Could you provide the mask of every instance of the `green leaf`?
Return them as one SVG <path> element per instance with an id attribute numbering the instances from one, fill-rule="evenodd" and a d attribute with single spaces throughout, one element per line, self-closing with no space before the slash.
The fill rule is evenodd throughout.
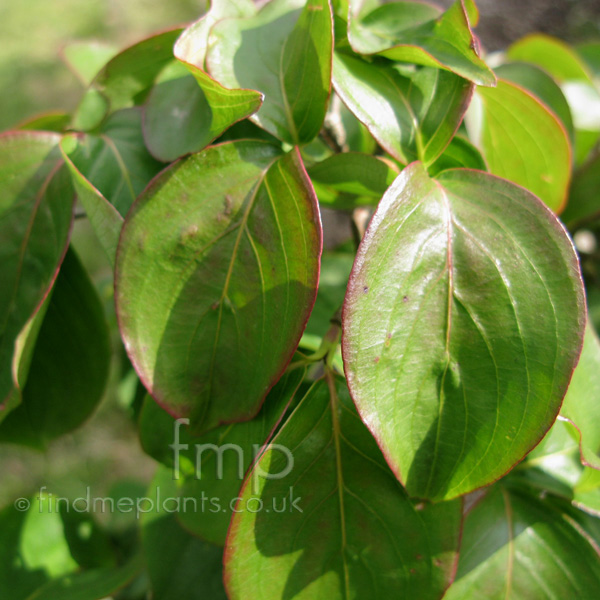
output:
<path id="1" fill-rule="evenodd" d="M 0 135 L 0 237 L 2 241 L 0 255 L 0 393 L 0 422 L 7 414 L 4 404 L 13 393 L 17 377 L 12 373 L 16 339 L 42 304 L 53 283 L 67 247 L 73 215 L 73 191 L 56 147 L 60 138 L 56 134 L 33 132 L 17 132 Z"/>
<path id="2" fill-rule="evenodd" d="M 476 98 L 480 101 L 481 113 L 479 122 L 467 120 L 472 140 L 482 151 L 492 174 L 503 177 L 523 186 L 543 200 L 553 211 L 559 213 L 565 205 L 571 173 L 571 149 L 567 132 L 556 116 L 535 98 L 521 88 L 507 81 L 499 80 L 495 89 L 479 88 L 476 92 Z"/>
<path id="3" fill-rule="evenodd" d="M 349 386 L 361 416 L 379 442 L 388 461 L 411 495 L 439 500 L 456 497 L 497 480 L 538 443 L 554 421 L 580 353 L 585 322 L 585 305 L 577 257 L 563 226 L 531 193 L 506 181 L 481 172 L 459 169 L 442 172 L 437 181 L 430 179 L 421 164 L 407 166 L 384 196 L 359 249 L 348 287 L 343 316 L 343 356 Z"/>
<path id="4" fill-rule="evenodd" d="M 46 112 L 21 122 L 16 128 L 19 130 L 33 130 L 62 133 L 66 129 L 70 122 L 71 118 L 69 114 L 57 111 L 53 112 Z"/>
<path id="5" fill-rule="evenodd" d="M 84 86 L 88 86 L 105 64 L 117 54 L 118 50 L 115 46 L 95 41 L 81 41 L 70 43 L 62 49 L 62 55 L 63 59 L 67 65 Z"/>
<path id="6" fill-rule="evenodd" d="M 600 42 L 586 42 L 588 43 L 581 44 L 576 47 L 576 52 L 585 62 L 588 67 L 597 78 L 600 74 Z"/>
<path id="7" fill-rule="evenodd" d="M 158 159 L 164 161 L 172 161 L 180 156 L 201 150 L 226 130 L 230 125 L 256 112 L 262 101 L 259 93 L 248 90 L 227 90 L 209 78 L 207 74 L 192 66 L 179 63 L 170 63 L 161 73 L 144 107 L 144 136 L 150 152 Z"/>
<path id="8" fill-rule="evenodd" d="M 173 477 L 178 479 L 183 476 L 177 491 L 180 498 L 196 498 L 197 509 L 178 512 L 178 519 L 185 529 L 207 541 L 223 546 L 225 541 L 232 514 L 232 507 L 241 487 L 245 474 L 255 458 L 256 454 L 273 432 L 293 398 L 305 375 L 305 369 L 297 368 L 286 373 L 269 393 L 257 417 L 247 422 L 221 426 L 199 437 L 190 436 L 185 428 L 179 428 L 181 447 L 178 466 L 171 445 L 175 439 L 177 425 L 171 416 L 161 409 L 151 398 L 147 397 L 141 414 L 139 427 L 142 446 L 146 452 L 173 470 Z"/>
<path id="9" fill-rule="evenodd" d="M 570 107 L 560 87 L 543 69 L 530 64 L 518 62 L 501 65 L 495 69 L 497 76 L 520 86 L 530 92 L 546 105 L 561 121 L 568 133 L 571 141 L 574 137 L 574 127 Z"/>
<path id="10" fill-rule="evenodd" d="M 81 137 L 77 134 L 67 134 L 61 139 L 60 150 L 71 175 L 73 185 L 79 201 L 83 206 L 90 223 L 96 235 L 112 266 L 114 265 L 119 238 L 124 219 L 114 206 L 108 201 L 98 189 L 91 184 L 76 166 L 71 157 L 79 158 L 78 162 L 86 169 L 86 161 L 81 159 L 83 151 L 80 145 Z"/>
<path id="11" fill-rule="evenodd" d="M 56 498 L 51 497 L 40 490 L 39 494 L 32 499 L 20 498 L 0 512 L 0 558 L 0 597 L 12 600 L 26 600 L 37 589 L 51 579 L 72 573 L 77 569 L 77 564 L 70 555 L 69 548 L 65 538 Z"/>
<path id="12" fill-rule="evenodd" d="M 455 133 L 466 111 L 472 92 L 472 86 L 465 80 L 449 72 L 430 68 L 407 70 L 386 61 L 369 63 L 359 57 L 336 52 L 334 57 L 333 80 L 336 92 L 346 105 L 367 128 L 383 148 L 396 159 L 405 164 L 418 159 L 430 164 L 441 154 Z"/>
<path id="13" fill-rule="evenodd" d="M 561 220 L 573 227 L 586 221 L 595 219 L 600 217 L 600 154 L 587 163 L 581 168 L 575 171 L 571 184 L 568 203 L 564 211 L 561 215 Z"/>
<path id="14" fill-rule="evenodd" d="M 256 13 L 256 8 L 252 0 L 210 0 L 210 10 L 198 20 L 186 28 L 176 42 L 174 52 L 178 59 L 205 71 L 205 65 L 209 34 L 211 29 L 218 21 L 228 18 L 246 18 L 253 17 Z"/>
<path id="15" fill-rule="evenodd" d="M 581 458 L 583 463 L 600 470 L 600 341 L 592 326 L 588 325 L 584 339 L 583 349 L 561 409 L 561 415 L 570 421 L 576 429 L 580 437 Z"/>
<path id="16" fill-rule="evenodd" d="M 227 422 L 251 419 L 291 358 L 310 313 L 316 293 L 321 243 L 321 229 L 316 198 L 296 150 L 282 157 L 279 149 L 262 141 L 223 143 L 176 163 L 157 178 L 134 205 L 127 218 L 121 238 L 116 271 L 116 301 L 121 330 L 129 354 L 145 386 L 155 398 L 173 414 L 190 417 L 194 434 Z"/>
<path id="17" fill-rule="evenodd" d="M 102 397 L 108 374 L 110 355 L 109 335 L 101 302 L 87 274 L 73 250 L 67 253 L 56 281 L 48 307 L 38 336 L 29 371 L 29 376 L 22 395 L 22 403 L 10 413 L 0 427 L 0 440 L 43 448 L 52 440 L 79 427 L 91 414 Z"/>
<path id="18" fill-rule="evenodd" d="M 414 506 L 387 466 L 375 441 L 357 415 L 343 379 L 328 372 L 325 378 L 315 383 L 272 441 L 279 447 L 268 446 L 244 484 L 228 536 L 225 558 L 225 579 L 230 599 L 328 598 L 332 600 L 352 598 L 440 598 L 451 579 L 457 553 L 461 518 L 460 502 Z"/>
<path id="19" fill-rule="evenodd" d="M 460 557 L 455 581 L 444 598 L 448 600 L 479 600 L 483 598 L 502 598 L 508 600 L 547 598 L 577 598 L 583 600 L 591 600 L 596 597 L 600 582 L 600 563 L 598 549 L 589 536 L 569 514 L 547 500 L 541 500 L 526 492 L 494 486 L 475 505 L 467 515 L 463 532 Z"/>
<path id="20" fill-rule="evenodd" d="M 333 48 L 333 30 L 331 8 L 328 0 L 275 0 L 266 5 L 255 17 L 243 19 L 226 19 L 216 24 L 212 30 L 207 61 L 210 73 L 222 84 L 231 87 L 257 89 L 265 95 L 264 103 L 252 120 L 283 141 L 293 144 L 309 143 L 319 132 L 325 116 L 331 85 L 331 64 Z"/>
<path id="21" fill-rule="evenodd" d="M 350 272 L 354 261 L 354 251 L 340 250 L 323 252 L 321 263 L 321 270 L 317 298 L 301 342 L 303 346 L 316 351 L 319 347 L 323 337 L 330 328 L 332 318 L 342 305 Z"/>
<path id="22" fill-rule="evenodd" d="M 536 33 L 525 37 L 511 45 L 507 51 L 508 58 L 514 61 L 526 62 L 539 66 L 559 81 L 580 81 L 592 83 L 591 74 L 586 64 L 568 44 L 556 38 L 544 34 Z"/>
<path id="23" fill-rule="evenodd" d="M 142 526 L 142 542 L 152 589 L 152 599 L 157 600 L 227 600 L 222 579 L 222 548 L 207 543 L 192 536 L 179 525 L 173 511 L 178 506 L 176 502 L 178 494 L 176 483 L 172 480 L 170 471 L 166 469 L 159 469 L 148 493 L 150 500 L 160 498 L 154 509 L 143 515 Z"/>
<path id="24" fill-rule="evenodd" d="M 94 211 L 99 213 L 94 225 L 101 240 L 104 239 L 106 243 L 111 239 L 118 222 L 110 209 L 99 208 L 100 199 L 90 187 L 92 186 L 117 209 L 121 216 L 125 216 L 131 204 L 148 183 L 165 165 L 154 159 L 145 148 L 142 132 L 142 116 L 139 108 L 131 108 L 118 111 L 111 115 L 103 124 L 99 132 L 95 134 L 80 134 L 73 138 L 78 143 L 68 142 L 68 147 L 64 148 L 73 166 L 90 183 L 86 185 L 74 172 L 74 179 L 80 183 L 79 188 L 84 187 L 95 197 L 84 200 L 86 204 L 94 206 Z M 106 230 L 107 234 L 100 234 Z"/>
<path id="25" fill-rule="evenodd" d="M 27 600 L 104 600 L 117 592 L 142 571 L 143 566 L 141 558 L 137 557 L 121 567 L 92 569 L 67 575 L 49 582 L 28 597 Z"/>
<path id="26" fill-rule="evenodd" d="M 431 176 L 435 176 L 445 170 L 456 168 L 466 168 L 484 171 L 488 171 L 487 165 L 479 150 L 465 138 L 459 135 L 455 135 L 440 157 L 430 166 L 428 170 Z"/>
<path id="27" fill-rule="evenodd" d="M 398 174 L 399 170 L 392 162 L 370 155 L 352 152 L 333 155 L 327 159 L 314 165 L 308 169 L 308 173 L 314 186 L 320 203 L 340 209 L 351 209 L 360 204 L 369 204 L 376 205 L 386 190 Z"/>
<path id="28" fill-rule="evenodd" d="M 150 37 L 127 48 L 110 60 L 95 77 L 91 84 L 90 93 L 99 92 L 108 102 L 108 109 L 111 113 L 121 109 L 141 105 L 147 96 L 157 76 L 166 65 L 174 59 L 173 47 L 182 30 L 177 28 Z"/>
<path id="29" fill-rule="evenodd" d="M 458 0 L 442 15 L 437 7 L 418 2 L 400 2 L 385 4 L 369 11 L 370 6 L 367 2 L 367 10 L 362 10 L 362 2 L 352 1 L 349 16 L 349 40 L 354 51 L 360 54 L 379 54 L 393 60 L 449 70 L 476 84 L 486 86 L 494 86 L 496 82 L 494 74 L 479 56 L 479 42 L 472 32 L 465 3 Z M 469 10 L 474 10 L 470 2 Z"/>

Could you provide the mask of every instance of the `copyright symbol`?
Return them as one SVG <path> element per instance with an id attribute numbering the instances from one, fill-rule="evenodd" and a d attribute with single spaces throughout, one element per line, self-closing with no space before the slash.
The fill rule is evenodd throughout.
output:
<path id="1" fill-rule="evenodd" d="M 30 501 L 26 498 L 19 498 L 13 503 L 17 511 L 23 512 L 27 511 L 30 507 Z"/>

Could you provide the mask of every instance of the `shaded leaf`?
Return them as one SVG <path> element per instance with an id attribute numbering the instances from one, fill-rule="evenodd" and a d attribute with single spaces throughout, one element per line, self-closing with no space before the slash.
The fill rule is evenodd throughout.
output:
<path id="1" fill-rule="evenodd" d="M 564 211 L 561 215 L 561 219 L 570 226 L 575 226 L 580 223 L 600 217 L 600 155 L 591 160 L 581 168 L 575 171 L 569 193 L 569 201 Z"/>
<path id="2" fill-rule="evenodd" d="M 519 600 L 525 598 L 577 598 L 583 600 L 591 600 L 596 597 L 600 581 L 600 563 L 597 546 L 570 515 L 548 501 L 541 500 L 526 492 L 495 486 L 474 507 L 466 517 L 461 547 L 461 553 L 455 581 L 444 598 L 451 600 L 466 600 L 486 598 L 503 598 L 507 600 Z"/>
<path id="3" fill-rule="evenodd" d="M 347 106 L 368 129 L 381 146 L 396 159 L 405 164 L 418 158 L 429 164 L 441 154 L 455 133 L 467 108 L 473 88 L 467 81 L 451 73 L 437 69 L 425 68 L 409 71 L 387 62 L 369 63 L 358 57 L 336 52 L 334 57 L 333 80 L 336 92 Z"/>
<path id="4" fill-rule="evenodd" d="M 165 412 L 150 398 L 146 398 L 140 419 L 140 440 L 145 451 L 173 470 L 173 477 L 180 480 L 177 492 L 179 497 L 196 499 L 195 510 L 180 511 L 177 516 L 180 522 L 187 530 L 209 542 L 224 546 L 232 513 L 232 509 L 247 471 L 259 450 L 270 436 L 293 398 L 305 374 L 305 369 L 298 368 L 286 373 L 269 393 L 257 417 L 249 421 L 219 427 L 208 433 L 198 437 L 191 436 L 185 428 L 179 428 L 179 435 L 182 446 L 177 464 L 171 444 L 175 439 L 177 426 L 172 417 Z"/>
<path id="5" fill-rule="evenodd" d="M 487 165 L 479 150 L 465 138 L 459 135 L 455 135 L 449 144 L 441 155 L 428 169 L 431 176 L 435 176 L 444 170 L 456 168 L 466 168 L 484 171 L 488 171 Z"/>
<path id="6" fill-rule="evenodd" d="M 10 403 L 14 406 L 18 401 L 19 391 L 13 389 L 17 377 L 12 372 L 15 341 L 30 319 L 40 307 L 52 285 L 67 247 L 73 215 L 73 191 L 56 147 L 60 137 L 52 133 L 15 132 L 4 134 L 0 139 L 0 237 L 2 241 L 0 255 L 0 422 L 7 415 L 4 404 L 15 391 L 17 399 Z"/>
<path id="7" fill-rule="evenodd" d="M 173 414 L 191 417 L 193 433 L 200 433 L 223 423 L 253 418 L 271 386 L 275 383 L 293 354 L 311 310 L 316 292 L 321 243 L 320 221 L 315 195 L 296 151 L 283 156 L 278 148 L 263 142 L 249 141 L 220 144 L 176 163 L 155 180 L 135 204 L 127 218 L 121 238 L 116 271 L 116 301 L 121 330 L 129 354 L 143 382 L 152 395 Z"/>
<path id="8" fill-rule="evenodd" d="M 76 134 L 64 149 L 75 169 L 115 207 L 121 216 L 125 216 L 133 201 L 149 182 L 165 165 L 159 162 L 148 153 L 143 140 L 140 109 L 133 108 L 117 111 L 106 120 L 97 134 Z M 94 217 L 94 226 L 97 232 L 107 231 L 113 234 L 118 222 L 107 208 L 99 208 L 100 200 L 92 189 L 78 178 L 71 168 L 75 181 L 79 182 L 79 191 L 83 187 L 88 188 L 86 194 L 96 195 L 95 199 L 83 200 L 87 205 L 96 207 L 94 212 L 98 211 L 98 220 Z M 111 239 L 99 233 L 100 239 Z"/>
<path id="9" fill-rule="evenodd" d="M 132 580 L 136 575 L 140 573 L 143 567 L 142 561 L 138 557 L 121 567 L 109 567 L 87 570 L 67 575 L 49 582 L 31 595 L 26 600 L 102 600 L 114 594 Z"/>
<path id="10" fill-rule="evenodd" d="M 216 24 L 212 30 L 207 61 L 209 72 L 221 83 L 229 87 L 257 89 L 265 95 L 264 103 L 252 120 L 283 141 L 294 144 L 306 143 L 315 138 L 321 128 L 325 115 L 330 92 L 333 31 L 331 8 L 328 0 L 275 0 L 266 5 L 255 17 L 243 19 L 226 19 Z"/>
<path id="11" fill-rule="evenodd" d="M 144 515 L 142 523 L 142 540 L 152 588 L 152 598 L 156 600 L 227 600 L 222 580 L 222 548 L 210 544 L 194 537 L 185 531 L 178 523 L 173 511 L 176 507 L 177 487 L 171 477 L 171 473 L 166 469 L 159 469 L 148 493 L 148 498 L 157 498 L 157 492 L 162 499 L 160 506 Z"/>
<path id="12" fill-rule="evenodd" d="M 564 208 L 571 174 L 571 149 L 567 133 L 557 117 L 535 98 L 521 88 L 507 81 L 499 80 L 495 89 L 479 88 L 475 93 L 481 104 L 481 119 L 475 126 L 473 121 L 466 120 L 470 127 L 470 136 L 475 145 L 480 147 L 492 174 L 506 178 L 526 188 L 543 200 L 555 212 L 559 212 Z"/>
<path id="13" fill-rule="evenodd" d="M 308 173 L 314 186 L 320 203 L 342 209 L 351 209 L 360 204 L 371 204 L 376 205 L 386 190 L 398 174 L 399 170 L 393 163 L 374 156 L 359 153 L 349 152 L 334 155 L 327 159 L 314 165 L 308 169 Z"/>
<path id="14" fill-rule="evenodd" d="M 531 193 L 504 180 L 476 171 L 457 169 L 443 172 L 437 181 L 430 179 L 421 164 L 407 166 L 384 196 L 359 249 L 348 288 L 343 315 L 343 356 L 350 389 L 361 416 L 378 440 L 390 465 L 412 496 L 436 499 L 451 498 L 487 485 L 504 474 L 540 441 L 555 419 L 580 352 L 585 321 L 585 306 L 577 258 L 568 236 L 556 218 Z"/>
<path id="15" fill-rule="evenodd" d="M 466 3 L 458 0 L 445 12 L 440 14 L 440 9 L 435 6 L 419 2 L 396 2 L 383 5 L 369 11 L 370 4 L 366 2 L 367 10 L 360 10 L 365 2 L 355 1 L 350 3 L 351 7 L 349 15 L 349 40 L 354 51 L 361 54 L 379 54 L 393 60 L 449 70 L 479 85 L 494 86 L 496 81 L 494 74 L 479 56 L 479 42 L 472 32 L 469 22 L 468 10 L 465 5 L 469 4 L 469 10 L 475 10 L 472 2 Z"/>
<path id="16" fill-rule="evenodd" d="M 389 470 L 376 444 L 354 409 L 344 380 L 330 373 L 315 383 L 271 443 L 288 449 L 289 456 L 269 445 L 244 484 L 228 536 L 225 558 L 225 581 L 230 599 L 249 598 L 260 600 L 287 598 L 385 598 L 400 597 L 426 599 L 440 598 L 451 579 L 456 558 L 461 518 L 461 502 L 415 507 Z"/>
<path id="17" fill-rule="evenodd" d="M 60 142 L 60 150 L 71 175 L 73 185 L 79 201 L 83 206 L 90 223 L 96 235 L 112 266 L 114 265 L 119 238 L 124 219 L 118 211 L 103 195 L 78 169 L 70 157 L 81 157 L 83 151 L 79 144 L 81 139 L 76 133 L 63 136 Z M 83 168 L 87 166 L 85 161 L 79 160 Z"/>
<path id="18" fill-rule="evenodd" d="M 102 397 L 108 375 L 110 355 L 109 336 L 101 302 L 93 285 L 73 250 L 67 253 L 54 287 L 50 301 L 40 329 L 21 403 L 5 420 L 0 427 L 0 440 L 43 448 L 52 440 L 79 427 L 90 416 Z"/>
<path id="19" fill-rule="evenodd" d="M 144 108 L 144 136 L 150 152 L 159 160 L 170 161 L 189 153 L 201 150 L 222 133 L 227 127 L 257 111 L 262 102 L 261 95 L 250 90 L 227 90 L 214 81 L 205 73 L 192 66 L 178 62 L 170 64 L 161 72 Z"/>

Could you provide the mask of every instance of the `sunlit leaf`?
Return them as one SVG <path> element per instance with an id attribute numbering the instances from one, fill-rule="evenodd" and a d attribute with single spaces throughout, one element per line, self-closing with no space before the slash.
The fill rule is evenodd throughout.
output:
<path id="1" fill-rule="evenodd" d="M 475 5 L 458 0 L 445 12 L 440 13 L 440 9 L 433 5 L 419 2 L 402 2 L 386 3 L 370 11 L 371 4 L 358 1 L 351 2 L 349 26 L 349 38 L 354 51 L 361 54 L 379 54 L 393 60 L 449 70 L 479 85 L 494 86 L 496 80 L 494 74 L 480 57 L 478 41 L 471 29 L 466 3 L 472 11 Z M 366 3 L 367 10 L 361 8 Z"/>
<path id="2" fill-rule="evenodd" d="M 249 419 L 257 413 L 264 398 L 290 360 L 304 328 L 316 294 L 321 241 L 321 227 L 314 193 L 296 151 L 283 156 L 278 148 L 266 143 L 250 141 L 220 144 L 177 163 L 156 179 L 130 210 L 121 238 L 116 270 L 116 300 L 121 329 L 129 355 L 150 393 L 173 414 L 190 417 L 195 434 L 223 423 Z"/>
<path id="3" fill-rule="evenodd" d="M 418 598 L 422 600 L 440 598 L 451 579 L 456 556 L 461 518 L 461 503 L 454 502 L 425 506 L 412 503 L 387 466 L 374 440 L 356 413 L 343 378 L 328 373 L 325 378 L 316 382 L 283 426 L 248 477 L 240 495 L 228 537 L 225 558 L 225 580 L 230 599 L 328 598 L 332 600 L 352 598 Z"/>
<path id="4" fill-rule="evenodd" d="M 499 80 L 496 89 L 480 88 L 475 92 L 481 106 L 481 120 L 473 128 L 473 121 L 466 121 L 471 126 L 470 135 L 473 142 L 481 149 L 492 174 L 503 177 L 523 186 L 543 200 L 555 212 L 560 212 L 565 205 L 571 174 L 571 149 L 567 132 L 556 116 L 534 97 L 521 88 L 507 81 Z"/>
<path id="5" fill-rule="evenodd" d="M 405 164 L 419 158 L 429 164 L 441 154 L 455 133 L 463 117 L 471 97 L 472 87 L 467 81 L 449 72 L 431 68 L 408 70 L 387 61 L 369 63 L 360 57 L 336 52 L 334 57 L 333 80 L 336 92 L 347 106 L 368 129 L 381 146 L 395 158 Z"/>
<path id="6" fill-rule="evenodd" d="M 294 144 L 307 143 L 319 133 L 325 116 L 331 85 L 331 64 L 333 48 L 333 30 L 331 8 L 328 0 L 275 0 L 265 5 L 255 17 L 243 19 L 226 19 L 216 24 L 212 30 L 207 60 L 209 73 L 227 87 L 256 89 L 265 95 L 264 103 L 256 115 L 251 117 L 256 123 L 283 141 Z"/>
<path id="7" fill-rule="evenodd" d="M 458 169 L 442 172 L 437 181 L 430 178 L 418 162 L 404 170 L 384 196 L 359 249 L 348 288 L 343 316 L 343 356 L 350 389 L 362 418 L 378 440 L 390 465 L 412 496 L 438 499 L 455 497 L 497 480 L 538 443 L 555 419 L 581 349 L 585 319 L 584 297 L 577 258 L 568 236 L 556 218 L 529 192 L 504 180 L 476 171 Z"/>
<path id="8" fill-rule="evenodd" d="M 508 600 L 521 600 L 527 598 L 577 598 L 591 600 L 596 597 L 600 581 L 600 565 L 598 548 L 568 512 L 563 511 L 548 500 L 541 500 L 526 492 L 495 486 L 471 509 L 466 518 L 462 540 L 459 563 L 455 581 L 444 598 L 450 600 L 479 600 L 483 598 L 502 598 Z"/>

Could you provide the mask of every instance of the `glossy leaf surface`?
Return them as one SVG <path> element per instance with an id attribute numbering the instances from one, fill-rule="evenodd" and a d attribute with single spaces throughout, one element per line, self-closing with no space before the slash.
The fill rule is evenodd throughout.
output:
<path id="1" fill-rule="evenodd" d="M 439 15 L 439 9 L 428 4 L 417 2 L 398 2 L 385 4 L 363 14 L 360 8 L 362 2 L 351 2 L 349 33 L 350 42 L 355 52 L 363 54 L 379 54 L 393 60 L 449 70 L 479 85 L 493 86 L 496 80 L 494 74 L 479 56 L 478 40 L 472 33 L 465 3 L 458 0 L 445 12 Z"/>
<path id="2" fill-rule="evenodd" d="M 571 149 L 567 132 L 554 114 L 549 111 L 535 98 L 519 87 L 507 81 L 499 80 L 496 89 L 479 88 L 476 93 L 482 104 L 481 130 L 471 138 L 482 150 L 491 172 L 523 186 L 543 200 L 553 211 L 560 212 L 565 205 L 571 174 Z"/>
<path id="3" fill-rule="evenodd" d="M 490 483 L 508 471 L 541 439 L 556 417 L 581 349 L 586 314 L 577 257 L 566 232 L 551 212 L 526 190 L 481 172 L 459 169 L 443 172 L 437 181 L 430 179 L 418 162 L 403 171 L 383 198 L 360 247 L 348 287 L 343 316 L 343 356 L 350 389 L 361 416 L 379 442 L 390 465 L 412 496 L 438 499 L 455 497 Z"/>
<path id="4" fill-rule="evenodd" d="M 56 146 L 60 137 L 54 134 L 21 132 L 6 134 L 0 137 L 0 237 L 2 241 L 0 252 L 0 409 L 13 390 L 13 355 L 15 351 L 15 341 L 31 317 L 38 309 L 52 285 L 67 247 L 73 212 L 73 191 Z M 0 421 L 7 414 L 0 410 Z"/>
<path id="5" fill-rule="evenodd" d="M 84 41 L 80 42 L 73 42 L 69 44 L 63 49 L 62 53 L 64 61 L 84 86 L 89 85 L 97 74 L 105 65 L 111 59 L 118 53 L 118 49 L 111 45 L 94 41 Z"/>
<path id="6" fill-rule="evenodd" d="M 22 395 L 22 403 L 10 413 L 0 427 L 0 441 L 7 441 L 43 448 L 52 440 L 79 427 L 90 415 L 101 399 L 108 375 L 109 359 L 109 338 L 102 305 L 90 279 L 73 251 L 68 251 L 56 281 L 38 336 L 29 371 L 29 376 Z"/>
<path id="7" fill-rule="evenodd" d="M 219 427 L 201 436 L 193 438 L 183 426 L 179 431 L 181 443 L 187 445 L 180 451 L 179 466 L 175 464 L 174 454 L 170 445 L 174 439 L 175 421 L 150 398 L 146 398 L 140 419 L 140 440 L 146 452 L 173 470 L 173 476 L 180 480 L 177 492 L 181 498 L 196 498 L 197 510 L 181 511 L 177 516 L 184 528 L 206 541 L 224 546 L 232 512 L 232 504 L 238 496 L 245 475 L 260 449 L 272 433 L 294 396 L 305 374 L 305 369 L 297 368 L 285 374 L 269 393 L 257 417 L 249 421 Z"/>
<path id="8" fill-rule="evenodd" d="M 235 142 L 215 146 L 179 162 L 159 176 L 134 205 L 125 224 L 119 248 L 116 277 L 116 298 L 121 330 L 129 354 L 142 380 L 155 398 L 173 414 L 191 417 L 193 432 L 199 433 L 222 423 L 249 419 L 257 413 L 262 401 L 291 358 L 303 330 L 315 298 L 321 245 L 321 230 L 316 198 L 296 151 L 283 156 L 278 148 L 264 142 Z"/>
<path id="9" fill-rule="evenodd" d="M 376 444 L 354 409 L 344 379 L 329 374 L 313 385 L 272 442 L 288 449 L 293 457 L 292 469 L 282 476 L 290 466 L 288 455 L 268 446 L 245 484 L 230 528 L 225 557 L 225 579 L 230 599 L 329 598 L 333 599 L 406 597 L 423 599 L 440 598 L 452 575 L 457 549 L 462 507 L 458 501 L 415 508 L 387 466 Z"/>
<path id="10" fill-rule="evenodd" d="M 475 506 L 466 517 L 458 569 L 455 581 L 445 597 L 449 600 L 478 600 L 482 598 L 510 600 L 564 598 L 595 599 L 600 582 L 600 564 L 598 549 L 569 513 L 564 512 L 547 500 L 543 501 L 525 492 L 494 486 Z"/>
<path id="11" fill-rule="evenodd" d="M 443 151 L 455 133 L 467 108 L 472 89 L 468 82 L 449 72 L 430 68 L 419 69 L 412 74 L 387 62 L 369 63 L 360 57 L 336 52 L 334 57 L 333 80 L 336 92 L 360 121 L 365 124 L 373 136 L 387 152 L 404 164 L 419 159 L 427 163 L 433 162 Z"/>
<path id="12" fill-rule="evenodd" d="M 252 119 L 259 125 L 283 141 L 294 144 L 308 143 L 319 133 L 325 116 L 330 89 L 333 42 L 333 26 L 329 0 L 275 0 L 265 6 L 255 17 L 246 19 L 227 19 L 215 24 L 211 34 L 207 62 L 209 73 L 227 87 L 256 89 L 265 95 L 264 104 Z"/>

